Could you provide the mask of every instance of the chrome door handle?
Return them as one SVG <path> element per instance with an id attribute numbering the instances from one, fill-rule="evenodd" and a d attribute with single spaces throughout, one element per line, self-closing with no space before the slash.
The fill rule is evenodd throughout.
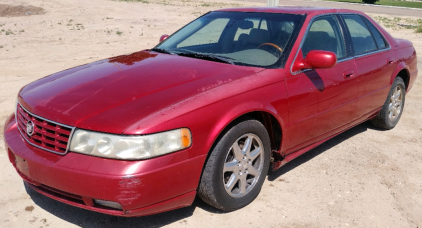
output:
<path id="1" fill-rule="evenodd" d="M 354 76 L 354 71 L 352 70 L 348 70 L 344 72 L 343 75 L 345 78 L 349 78 L 353 76 Z"/>

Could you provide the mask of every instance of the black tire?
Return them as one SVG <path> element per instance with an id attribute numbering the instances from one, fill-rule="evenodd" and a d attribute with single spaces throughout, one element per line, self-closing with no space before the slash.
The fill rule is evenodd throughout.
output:
<path id="1" fill-rule="evenodd" d="M 405 94 L 406 88 L 403 80 L 401 77 L 397 77 L 394 81 L 388 95 L 386 100 L 381 110 L 377 116 L 373 119 L 371 121 L 372 124 L 376 127 L 384 129 L 389 130 L 395 127 L 399 121 L 404 109 L 405 99 Z M 401 103 L 400 108 L 397 108 L 399 111 L 398 115 L 392 117 L 394 117 L 395 118 L 390 118 L 390 104 L 395 107 L 397 102 L 392 101 L 392 96 L 394 92 L 396 92 L 397 87 L 398 89 L 399 87 L 402 98 L 401 96 Z"/>
<path id="2" fill-rule="evenodd" d="M 258 195 L 268 172 L 270 161 L 270 139 L 265 127 L 258 120 L 247 120 L 237 124 L 227 131 L 221 139 L 217 143 L 210 155 L 205 165 L 198 190 L 198 195 L 203 201 L 216 208 L 225 211 L 231 211 L 236 210 L 245 206 L 252 202 Z M 235 142 L 241 150 L 248 140 L 252 145 L 249 150 L 251 152 L 241 153 L 243 157 L 242 161 L 237 160 L 239 154 L 234 152 Z M 231 190 L 226 190 L 225 186 L 230 182 L 224 182 L 234 175 L 237 177 L 243 177 L 246 179 L 231 181 L 230 183 L 234 183 Z M 262 167 L 260 174 L 253 175 L 251 165 L 257 167 Z M 225 171 L 229 164 L 238 164 L 233 166 L 237 171 Z M 242 186 L 249 186 L 244 188 L 242 193 L 241 187 L 242 183 L 246 184 Z M 260 151 L 258 155 L 251 155 L 256 151 Z M 244 159 L 248 156 L 250 162 Z M 245 144 L 241 145 L 243 139 Z M 262 147 L 263 150 L 258 150 Z M 232 194 L 238 194 L 237 196 Z M 251 157 L 258 156 L 255 158 Z"/>

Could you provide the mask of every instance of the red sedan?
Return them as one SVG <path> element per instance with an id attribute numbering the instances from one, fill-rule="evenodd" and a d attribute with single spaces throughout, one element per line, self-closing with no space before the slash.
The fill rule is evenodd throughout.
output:
<path id="1" fill-rule="evenodd" d="M 270 166 L 274 170 L 296 157 L 350 128 L 368 120 L 381 129 L 391 129 L 396 126 L 403 111 L 406 93 L 411 89 L 417 75 L 416 54 L 411 42 L 393 38 L 373 20 L 361 12 L 347 10 L 312 8 L 277 7 L 224 9 L 208 13 L 187 25 L 169 37 L 163 36 L 159 45 L 151 49 L 99 61 L 60 72 L 38 80 L 23 87 L 19 93 L 14 113 L 7 119 L 4 130 L 9 159 L 27 185 L 44 195 L 71 205 L 112 215 L 137 216 L 157 213 L 191 205 L 196 195 L 214 207 L 227 211 L 236 210 L 252 202 L 258 196 Z"/>

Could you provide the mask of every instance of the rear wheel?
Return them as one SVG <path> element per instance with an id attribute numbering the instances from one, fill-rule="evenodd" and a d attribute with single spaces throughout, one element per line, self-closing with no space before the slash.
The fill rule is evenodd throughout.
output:
<path id="1" fill-rule="evenodd" d="M 265 128 L 259 121 L 253 120 L 248 120 L 238 124 L 233 127 L 222 137 L 213 150 L 205 166 L 199 187 L 198 193 L 201 199 L 212 206 L 225 211 L 230 211 L 238 209 L 245 206 L 253 201 L 259 193 L 269 168 L 270 152 L 270 142 L 268 134 Z"/>
<path id="2" fill-rule="evenodd" d="M 405 85 L 403 80 L 401 77 L 397 77 L 393 83 L 387 98 L 379 114 L 373 119 L 371 121 L 372 124 L 377 127 L 389 130 L 395 127 L 399 121 L 403 111 L 405 102 Z"/>

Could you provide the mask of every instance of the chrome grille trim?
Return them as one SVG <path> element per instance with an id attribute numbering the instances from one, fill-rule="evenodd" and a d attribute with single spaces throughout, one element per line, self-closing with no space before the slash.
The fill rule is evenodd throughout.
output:
<path id="1" fill-rule="evenodd" d="M 70 126 L 63 124 L 41 117 L 30 112 L 26 109 L 18 102 L 17 101 L 15 119 L 17 126 L 17 128 L 21 135 L 24 140 L 31 145 L 40 149 L 53 153 L 61 155 L 65 155 L 69 151 L 70 143 L 72 137 L 75 130 L 75 127 Z M 46 122 L 57 125 L 61 127 L 67 128 L 70 129 L 70 132 L 66 147 L 66 150 L 63 152 L 59 152 L 36 144 L 28 140 L 26 132 L 22 131 L 20 126 L 19 125 L 20 123 L 18 119 L 18 116 L 23 114 L 20 114 L 19 107 L 25 112 L 30 115 Z"/>

